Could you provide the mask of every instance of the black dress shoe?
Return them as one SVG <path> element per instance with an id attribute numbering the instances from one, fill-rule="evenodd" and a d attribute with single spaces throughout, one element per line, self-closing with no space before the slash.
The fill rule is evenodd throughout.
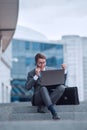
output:
<path id="1" fill-rule="evenodd" d="M 57 114 L 56 112 L 55 115 L 54 113 L 52 118 L 55 120 L 60 120 L 60 118 Z"/>
<path id="2" fill-rule="evenodd" d="M 39 113 L 47 113 L 42 109 L 45 107 L 41 106 L 38 106 L 37 111 Z"/>

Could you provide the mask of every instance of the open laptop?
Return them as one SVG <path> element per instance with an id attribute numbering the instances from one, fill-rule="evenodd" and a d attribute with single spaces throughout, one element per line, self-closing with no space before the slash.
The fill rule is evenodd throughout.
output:
<path id="1" fill-rule="evenodd" d="M 60 70 L 57 69 L 55 70 L 46 70 L 41 72 L 41 85 L 48 86 L 52 85 L 51 86 L 53 85 L 64 84 L 64 70 L 62 69 L 58 69 Z"/>

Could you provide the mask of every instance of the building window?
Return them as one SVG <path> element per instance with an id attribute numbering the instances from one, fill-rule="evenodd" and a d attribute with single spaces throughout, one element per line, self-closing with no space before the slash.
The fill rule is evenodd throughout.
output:
<path id="1" fill-rule="evenodd" d="M 25 49 L 28 50 L 30 49 L 30 45 L 29 42 L 25 41 Z"/>
<path id="2" fill-rule="evenodd" d="M 34 65 L 34 58 L 32 57 L 29 57 L 25 58 L 25 65 L 28 66 L 30 65 Z"/>
<path id="3" fill-rule="evenodd" d="M 32 42 L 32 50 L 40 51 L 38 50 L 40 50 L 40 43 L 36 42 Z"/>

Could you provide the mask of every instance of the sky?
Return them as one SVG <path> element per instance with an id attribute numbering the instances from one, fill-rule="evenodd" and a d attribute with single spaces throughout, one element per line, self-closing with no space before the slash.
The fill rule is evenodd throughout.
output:
<path id="1" fill-rule="evenodd" d="M 73 35 L 86 36 L 87 38 L 87 0 L 20 0 L 19 3 L 19 12 L 18 21 L 18 25 L 22 25 L 23 26 L 28 27 L 37 31 L 43 34 L 50 40 L 59 40 L 64 35 Z"/>

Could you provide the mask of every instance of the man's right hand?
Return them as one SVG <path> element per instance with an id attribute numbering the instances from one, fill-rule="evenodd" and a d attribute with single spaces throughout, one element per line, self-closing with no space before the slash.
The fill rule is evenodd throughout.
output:
<path id="1" fill-rule="evenodd" d="M 38 66 L 35 70 L 37 76 L 39 76 L 41 71 L 41 70 Z"/>

